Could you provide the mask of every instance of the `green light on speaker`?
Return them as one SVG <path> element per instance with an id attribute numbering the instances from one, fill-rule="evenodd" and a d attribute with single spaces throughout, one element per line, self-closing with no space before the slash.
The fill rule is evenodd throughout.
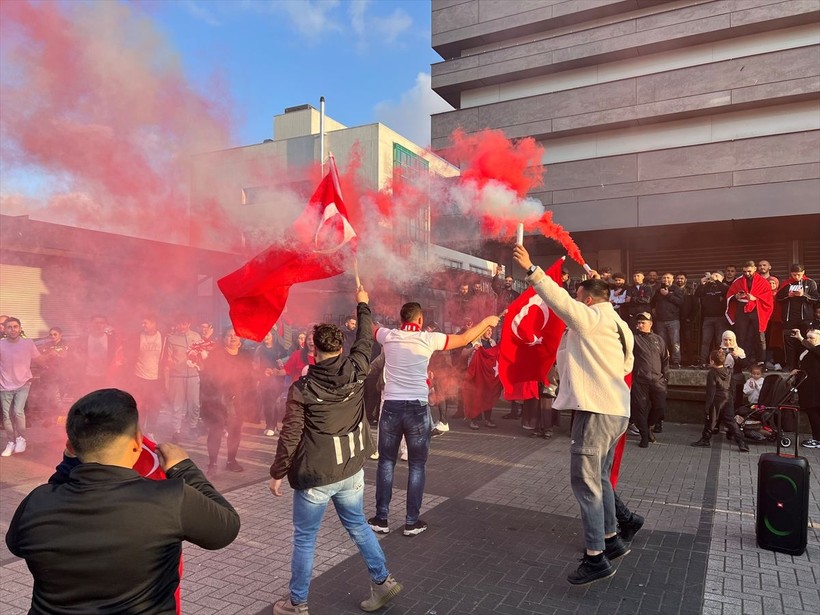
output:
<path id="1" fill-rule="evenodd" d="M 773 478 L 778 478 L 785 479 L 791 486 L 794 491 L 797 492 L 797 486 L 794 480 L 788 476 L 787 476 L 783 474 L 775 474 L 770 477 Z"/>
<path id="2" fill-rule="evenodd" d="M 764 523 L 767 529 L 773 534 L 777 536 L 784 537 L 789 535 L 793 532 L 789 531 L 785 531 L 777 530 L 769 521 L 768 517 L 764 517 Z"/>

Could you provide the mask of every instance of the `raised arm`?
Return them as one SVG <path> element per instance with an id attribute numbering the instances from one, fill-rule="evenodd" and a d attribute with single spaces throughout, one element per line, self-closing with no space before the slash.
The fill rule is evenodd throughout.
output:
<path id="1" fill-rule="evenodd" d="M 461 348 L 469 344 L 476 339 L 489 327 L 496 327 L 499 321 L 499 317 L 494 315 L 485 317 L 480 323 L 468 329 L 464 333 L 449 335 L 447 349 L 456 349 Z"/>

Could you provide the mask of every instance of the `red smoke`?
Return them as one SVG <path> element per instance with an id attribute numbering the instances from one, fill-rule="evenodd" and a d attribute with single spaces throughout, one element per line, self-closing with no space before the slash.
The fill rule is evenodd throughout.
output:
<path id="1" fill-rule="evenodd" d="M 3 65 L 2 162 L 47 177 L 60 179 L 45 198 L 54 206 L 53 198 L 60 196 L 60 216 L 70 221 L 147 236 L 141 230 L 151 220 L 148 236 L 179 236 L 181 229 L 188 230 L 181 217 L 187 213 L 187 165 L 190 154 L 228 146 L 229 116 L 222 104 L 197 92 L 183 77 L 177 56 L 168 49 L 150 22 L 122 3 L 1 2 L 0 7 Z"/>
<path id="2" fill-rule="evenodd" d="M 447 159 L 461 163 L 462 169 L 461 178 L 463 182 L 475 181 L 480 189 L 492 180 L 498 181 L 513 190 L 519 198 L 523 198 L 533 189 L 543 184 L 544 169 L 541 162 L 544 149 L 531 138 L 526 138 L 513 143 L 499 130 L 485 130 L 478 133 L 467 135 L 460 129 L 456 129 L 451 136 L 453 144 L 444 154 Z"/>
<path id="3" fill-rule="evenodd" d="M 544 169 L 542 162 L 544 150 L 530 137 L 513 142 L 506 138 L 501 130 L 487 130 L 468 135 L 458 128 L 451 136 L 453 145 L 444 151 L 444 156 L 462 168 L 458 186 L 452 193 L 460 203 L 465 214 L 473 214 L 479 217 L 482 233 L 489 238 L 509 238 L 513 236 L 519 223 L 523 223 L 526 230 L 535 230 L 560 243 L 566 250 L 569 256 L 580 263 L 584 262 L 578 247 L 568 232 L 553 220 L 551 211 L 546 210 L 541 202 L 527 197 L 530 191 L 543 184 Z"/>

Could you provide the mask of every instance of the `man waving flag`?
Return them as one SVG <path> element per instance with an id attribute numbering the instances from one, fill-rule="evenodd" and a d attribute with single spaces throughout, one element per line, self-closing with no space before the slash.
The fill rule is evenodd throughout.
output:
<path id="1" fill-rule="evenodd" d="M 334 159 L 331 155 L 328 160 L 329 170 L 310 200 L 304 212 L 294 223 L 288 235 L 294 239 L 287 245 L 270 247 L 234 272 L 218 280 L 218 285 L 230 307 L 230 318 L 238 337 L 261 341 L 279 319 L 287 300 L 290 287 L 297 283 L 328 278 L 344 272 L 356 246 L 356 234 L 350 223 L 341 195 L 338 174 Z"/>

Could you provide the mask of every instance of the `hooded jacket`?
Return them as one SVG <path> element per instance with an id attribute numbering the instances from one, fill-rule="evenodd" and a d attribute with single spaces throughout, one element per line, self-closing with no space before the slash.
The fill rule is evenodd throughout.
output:
<path id="1" fill-rule="evenodd" d="M 310 366 L 307 374 L 292 384 L 289 390 L 284 421 L 270 475 L 277 480 L 287 476 L 290 486 L 297 491 L 334 483 L 348 478 L 361 470 L 367 457 L 375 451 L 365 412 L 363 398 L 364 382 L 368 374 L 373 341 L 371 312 L 366 302 L 357 305 L 357 335 L 349 355 L 339 355 Z"/>
<path id="2" fill-rule="evenodd" d="M 728 401 L 730 392 L 731 382 L 731 373 L 730 369 L 724 366 L 718 367 L 710 366 L 707 372 L 705 405 L 707 412 L 713 405 L 719 408 Z"/>

